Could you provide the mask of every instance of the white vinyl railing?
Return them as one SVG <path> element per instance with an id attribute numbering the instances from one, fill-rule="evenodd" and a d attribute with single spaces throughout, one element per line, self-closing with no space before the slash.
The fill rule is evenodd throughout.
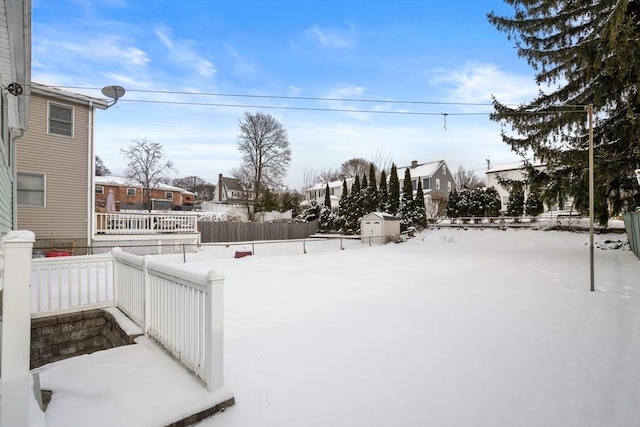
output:
<path id="1" fill-rule="evenodd" d="M 150 262 L 146 264 L 149 282 L 148 287 L 150 291 L 146 300 L 150 307 L 147 319 L 148 335 L 160 343 L 188 368 L 205 381 L 210 391 L 222 386 L 222 343 L 223 321 L 222 310 L 223 286 L 224 278 L 211 270 L 207 275 L 195 274 L 185 275 L 184 271 L 162 264 Z"/>
<path id="2" fill-rule="evenodd" d="M 41 317 L 56 314 L 115 305 L 151 337 L 164 347 L 186 367 L 205 382 L 209 390 L 213 391 L 223 385 L 222 365 L 223 347 L 223 276 L 212 271 L 205 275 L 191 273 L 180 268 L 165 265 L 148 256 L 143 257 L 123 252 L 118 247 L 108 254 L 34 259 L 31 268 L 31 305 L 32 317 Z"/>
<path id="3" fill-rule="evenodd" d="M 116 304 L 119 309 L 146 332 L 144 319 L 145 311 L 145 267 L 146 257 L 138 256 L 121 251 L 118 247 L 113 250 L 113 256 L 115 261 L 114 268 L 115 286 Z"/>
<path id="4" fill-rule="evenodd" d="M 183 233 L 197 233 L 197 214 L 193 213 L 96 213 L 96 217 L 94 234 L 120 235 L 125 234 L 162 234 L 166 233 L 170 234 Z"/>
<path id="5" fill-rule="evenodd" d="M 106 307 L 114 305 L 113 272 L 113 255 L 110 253 L 102 255 L 91 255 L 67 257 L 37 258 L 32 260 L 31 287 L 31 307 L 32 317 L 42 317 L 69 312 Z"/>

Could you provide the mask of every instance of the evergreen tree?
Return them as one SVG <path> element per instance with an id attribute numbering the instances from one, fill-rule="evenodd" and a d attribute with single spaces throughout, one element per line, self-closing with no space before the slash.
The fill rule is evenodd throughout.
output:
<path id="1" fill-rule="evenodd" d="M 382 171 L 381 173 L 379 190 L 378 191 L 378 203 L 377 210 L 381 212 L 388 212 L 388 197 L 386 177 L 386 172 Z"/>
<path id="2" fill-rule="evenodd" d="M 458 209 L 458 213 L 459 217 L 469 217 L 470 215 L 469 211 L 471 203 L 471 191 L 468 189 L 463 189 L 459 192 Z"/>
<path id="3" fill-rule="evenodd" d="M 571 0 L 507 0 L 514 9 L 513 16 L 500 16 L 493 12 L 488 15 L 489 22 L 515 42 L 517 51 L 536 71 L 536 83 L 544 89 L 531 102 L 512 108 L 495 100 L 492 120 L 506 124 L 514 134 L 503 133 L 503 140 L 517 153 L 532 152 L 535 158 L 546 164 L 550 185 L 542 188 L 544 200 L 560 199 L 560 191 L 567 190 L 567 194 L 575 197 L 576 205 L 584 212 L 588 206 L 588 119 L 582 106 L 592 105 L 595 118 L 593 132 L 594 149 L 595 199 L 594 213 L 601 224 L 605 225 L 609 216 L 618 214 L 622 209 L 640 205 L 640 188 L 633 181 L 633 170 L 640 168 L 640 102 L 640 8 L 638 1 L 626 0 L 575 1 Z"/>
<path id="4" fill-rule="evenodd" d="M 401 229 L 404 230 L 416 224 L 415 212 L 416 212 L 413 196 L 413 190 L 411 180 L 410 171 L 408 167 L 405 170 L 403 185 L 403 190 L 401 198 L 399 210 Z"/>
<path id="5" fill-rule="evenodd" d="M 469 215 L 473 217 L 483 217 L 485 213 L 485 196 L 484 191 L 482 187 L 475 187 L 469 191 Z"/>
<path id="6" fill-rule="evenodd" d="M 360 226 L 359 221 L 361 217 L 362 206 L 363 202 L 360 183 L 358 175 L 355 175 L 350 194 L 348 197 L 348 203 L 345 220 L 345 231 L 354 233 L 358 231 Z"/>
<path id="7" fill-rule="evenodd" d="M 399 210 L 400 200 L 400 188 L 396 165 L 392 163 L 390 174 L 389 182 L 388 197 L 388 212 L 393 215 L 397 214 Z"/>
<path id="8" fill-rule="evenodd" d="M 331 208 L 331 204 L 330 191 L 329 185 L 327 182 L 325 189 L 324 202 L 324 206 Z"/>
<path id="9" fill-rule="evenodd" d="M 524 208 L 524 194 L 523 183 L 519 181 L 513 181 L 512 184 L 507 204 L 507 216 L 514 217 L 518 217 L 522 216 Z"/>
<path id="10" fill-rule="evenodd" d="M 488 217 L 498 217 L 500 214 L 501 205 L 501 201 L 500 196 L 497 190 L 493 187 L 490 187 L 485 190 L 484 194 L 485 216 Z"/>
<path id="11" fill-rule="evenodd" d="M 318 220 L 318 224 L 321 231 L 328 231 L 332 230 L 334 225 L 333 223 L 334 217 L 333 213 L 331 209 L 325 205 L 320 208 L 319 216 Z"/>
<path id="12" fill-rule="evenodd" d="M 380 203 L 379 199 L 380 197 L 377 185 L 376 180 L 375 166 L 371 162 L 369 172 L 369 184 L 367 188 L 367 200 L 369 204 L 368 208 L 369 212 L 381 211 L 380 207 Z"/>
<path id="13" fill-rule="evenodd" d="M 340 230 L 344 230 L 348 211 L 350 202 L 349 197 L 346 179 L 343 179 L 342 192 L 339 203 L 335 220 L 334 221 L 334 227 Z"/>
<path id="14" fill-rule="evenodd" d="M 455 188 L 449 195 L 446 206 L 446 214 L 448 218 L 456 218 L 460 217 L 458 210 L 459 208 L 459 204 L 460 198 L 459 194 Z"/>
<path id="15" fill-rule="evenodd" d="M 527 216 L 535 217 L 538 216 L 544 212 L 544 206 L 539 196 L 537 189 L 532 189 L 529 193 L 525 203 L 524 211 Z"/>
<path id="16" fill-rule="evenodd" d="M 255 206 L 256 206 L 256 212 L 265 212 L 278 211 L 279 209 L 278 196 L 273 190 L 268 187 L 262 189 L 262 194 Z"/>
<path id="17" fill-rule="evenodd" d="M 419 179 L 418 182 L 416 196 L 414 201 L 415 209 L 415 217 L 416 225 L 422 227 L 426 227 L 427 223 L 426 208 L 424 198 L 424 194 L 421 181 Z"/>

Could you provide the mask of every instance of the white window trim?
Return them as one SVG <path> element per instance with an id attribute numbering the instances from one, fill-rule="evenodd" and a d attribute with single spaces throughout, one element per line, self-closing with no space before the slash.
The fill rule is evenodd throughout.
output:
<path id="1" fill-rule="evenodd" d="M 440 190 L 440 179 L 438 178 L 436 178 L 435 187 L 436 190 Z"/>
<path id="2" fill-rule="evenodd" d="M 135 197 L 137 195 L 137 191 L 136 188 L 134 188 L 128 187 L 126 190 L 126 196 L 129 197 Z M 132 193 L 131 195 L 129 190 L 133 190 L 133 195 Z"/>
<path id="3" fill-rule="evenodd" d="M 19 193 L 17 178 L 20 175 L 24 175 L 41 176 L 43 179 L 43 201 L 42 205 L 34 205 L 18 203 L 17 196 L 16 197 L 16 202 L 17 206 L 27 208 L 47 208 L 46 202 L 47 198 L 46 195 L 46 190 L 47 186 L 46 183 L 46 174 L 42 173 L 26 172 L 17 172 L 16 177 L 16 193 Z"/>
<path id="4" fill-rule="evenodd" d="M 447 184 L 447 191 L 450 192 L 452 191 L 452 185 L 450 181 L 448 181 Z"/>
<path id="5" fill-rule="evenodd" d="M 442 174 L 445 175 L 446 175 L 446 166 L 444 163 L 442 166 Z"/>
<path id="6" fill-rule="evenodd" d="M 104 186 L 100 185 L 96 185 L 95 188 L 95 194 L 104 194 Z M 97 190 L 100 189 L 100 191 Z"/>
<path id="7" fill-rule="evenodd" d="M 171 200 L 173 200 L 173 192 L 167 191 L 165 193 L 165 198 Z"/>
<path id="8" fill-rule="evenodd" d="M 47 105 L 47 134 L 52 135 L 59 137 L 74 139 L 75 135 L 75 109 L 73 106 L 60 103 L 56 102 L 49 101 Z M 50 113 L 52 104 L 60 107 L 67 108 L 71 109 L 71 135 L 65 135 L 57 133 L 51 131 L 50 123 L 51 123 Z"/>

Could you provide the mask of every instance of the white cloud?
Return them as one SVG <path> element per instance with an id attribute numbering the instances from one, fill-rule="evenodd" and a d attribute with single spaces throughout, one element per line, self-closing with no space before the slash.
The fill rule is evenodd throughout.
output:
<path id="1" fill-rule="evenodd" d="M 477 63 L 467 63 L 462 68 L 455 70 L 446 70 L 440 69 L 429 73 L 429 85 L 439 87 L 448 95 L 448 101 L 462 103 L 477 103 L 490 104 L 492 95 L 503 103 L 514 104 L 525 102 L 536 96 L 538 89 L 531 76 L 512 73 L 499 69 L 496 65 Z M 469 110 L 476 110 L 480 108 L 468 106 L 462 109 Z M 484 112 L 487 108 L 481 108 Z"/>
<path id="2" fill-rule="evenodd" d="M 84 39 L 80 42 L 72 41 L 54 41 L 46 38 L 35 42 L 34 46 L 39 58 L 38 63 L 43 63 L 45 58 L 54 60 L 58 58 L 68 58 L 69 53 L 75 56 L 75 59 L 82 59 L 105 63 L 140 66 L 145 66 L 150 60 L 146 52 L 134 46 L 131 46 L 129 42 L 117 36 L 103 35 L 94 35 L 88 39 Z"/>
<path id="3" fill-rule="evenodd" d="M 188 40 L 173 40 L 168 33 L 171 32 L 166 28 L 161 28 L 156 31 L 156 35 L 164 46 L 168 49 L 169 55 L 169 59 L 173 62 L 178 64 L 183 67 L 192 68 L 201 76 L 206 77 L 211 77 L 215 75 L 217 71 L 213 63 L 197 53 L 194 45 L 194 41 Z"/>
<path id="4" fill-rule="evenodd" d="M 306 30 L 305 34 L 316 44 L 329 49 L 351 49 L 354 47 L 357 40 L 357 35 L 353 25 L 349 25 L 347 29 L 322 28 L 317 25 L 315 25 Z"/>

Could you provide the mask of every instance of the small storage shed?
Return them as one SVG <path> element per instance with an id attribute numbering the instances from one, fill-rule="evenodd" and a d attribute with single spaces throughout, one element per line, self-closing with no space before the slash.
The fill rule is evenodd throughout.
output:
<path id="1" fill-rule="evenodd" d="M 361 219 L 361 239 L 362 243 L 375 244 L 384 244 L 398 239 L 400 234 L 400 220 L 391 214 L 380 212 L 372 212 Z"/>

